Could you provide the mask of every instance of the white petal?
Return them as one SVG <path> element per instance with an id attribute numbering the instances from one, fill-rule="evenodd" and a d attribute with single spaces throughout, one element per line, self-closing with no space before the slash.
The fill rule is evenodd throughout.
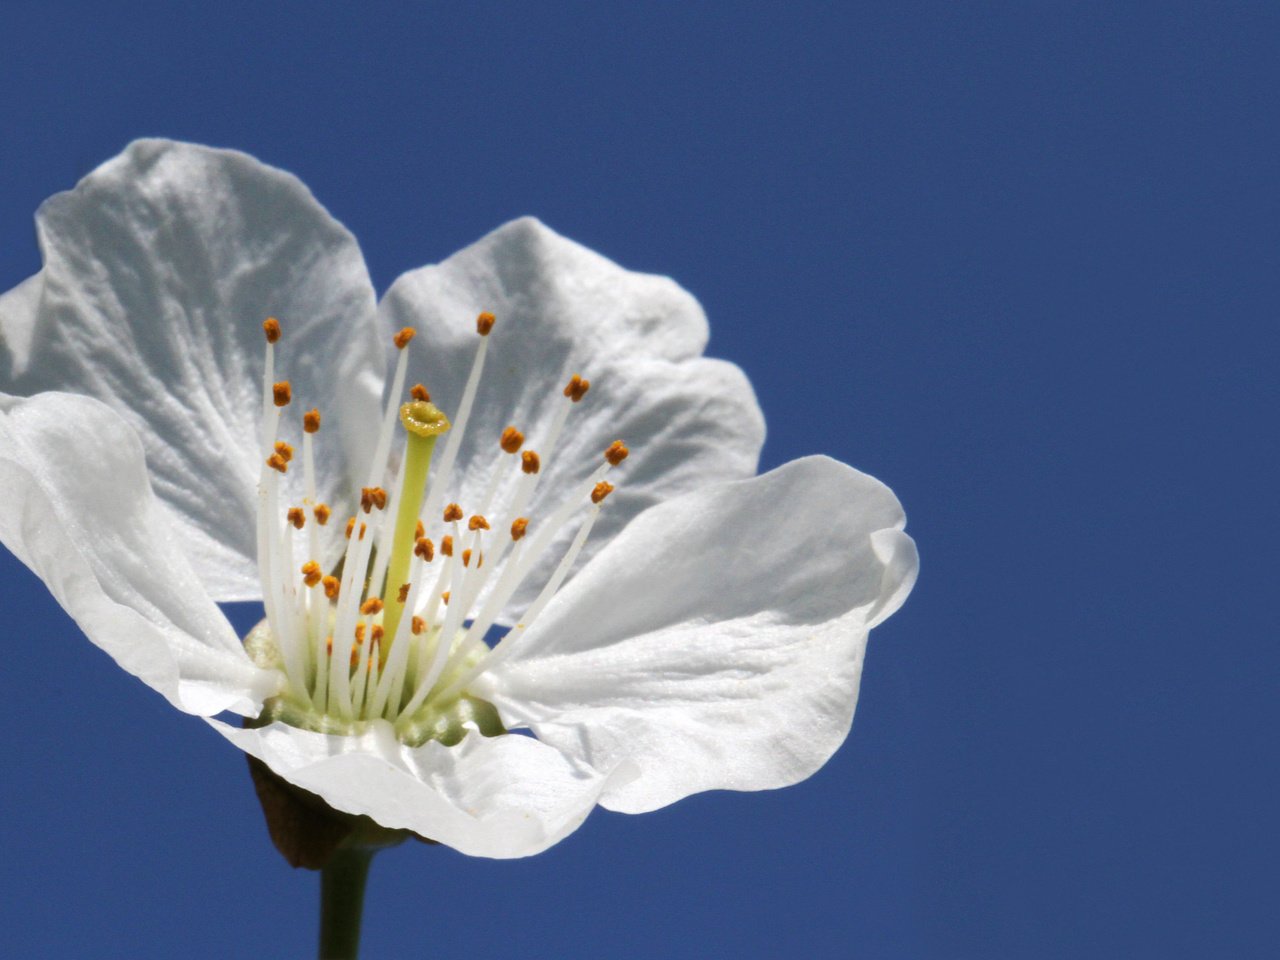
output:
<path id="1" fill-rule="evenodd" d="M 555 750 L 528 737 L 511 735 L 487 738 L 473 732 L 451 748 L 432 741 L 414 749 L 398 742 L 389 723 L 377 720 L 364 735 L 353 737 L 325 735 L 274 723 L 259 729 L 245 729 L 210 720 L 219 733 L 293 784 L 318 795 L 335 808 L 352 814 L 367 815 L 385 827 L 407 829 L 469 855 L 506 859 L 538 854 L 575 830 L 588 815 L 610 777 L 570 761 Z"/>
<path id="2" fill-rule="evenodd" d="M 376 335 L 373 292 L 355 239 L 323 209 L 296 178 L 239 153 L 165 141 L 138 141 L 69 190 L 46 201 L 36 217 L 45 268 L 0 300 L 0 323 L 9 353 L 10 369 L 0 371 L 0 389 L 27 395 L 50 389 L 93 395 L 123 414 L 142 437 L 157 495 L 178 514 L 194 562 L 216 600 L 253 599 L 256 595 L 254 520 L 263 348 L 262 320 L 272 314 L 284 324 L 276 378 L 293 381 L 293 422 L 313 403 L 331 409 L 335 396 L 354 421 L 333 432 L 331 461 L 369 444 L 367 424 L 375 421 L 384 360 Z M 341 472 L 325 471 L 331 498 Z"/>
<path id="3" fill-rule="evenodd" d="M 636 520 L 561 592 L 480 694 L 494 699 L 508 725 L 526 722 L 542 740 L 600 768 L 631 759 L 640 775 L 603 793 L 602 805 L 625 812 L 648 811 L 707 788 L 751 790 L 789 785 L 814 773 L 844 740 L 852 720 L 868 630 L 902 604 L 916 577 L 917 557 L 900 506 L 890 490 L 876 480 L 831 459 L 816 457 L 791 463 L 759 478 L 700 491 L 652 508 Z"/>
<path id="4" fill-rule="evenodd" d="M 477 344 L 475 317 L 482 309 L 496 314 L 486 369 L 449 496 L 469 511 L 499 459 L 498 439 L 504 427 L 514 424 L 526 434 L 528 448 L 539 451 L 554 413 L 565 403 L 561 388 L 572 373 L 591 381 L 590 393 L 573 409 L 555 454 L 543 464 L 543 476 L 530 511 L 531 529 L 558 504 L 567 491 L 599 465 L 603 451 L 614 440 L 623 439 L 633 455 L 610 479 L 619 485 L 580 559 L 581 564 L 637 514 L 654 503 L 711 482 L 753 475 L 764 436 L 763 419 L 748 380 L 734 364 L 701 357 L 707 338 L 706 318 L 696 300 L 669 278 L 630 272 L 528 217 L 506 225 L 442 263 L 405 274 L 391 287 L 380 308 L 389 327 L 416 326 L 423 334 L 413 341 L 413 367 L 446 414 L 455 411 Z M 519 613 L 551 572 L 574 531 L 568 527 L 511 607 Z M 508 467 L 507 475 L 513 483 L 519 471 Z"/>
<path id="5" fill-rule="evenodd" d="M 212 714 L 228 710 L 256 716 L 264 698 L 277 692 L 279 677 L 253 666 L 225 618 L 200 584 L 180 548 L 186 536 L 173 530 L 168 512 L 163 510 L 150 491 L 140 443 L 131 428 L 97 400 L 63 394 L 44 394 L 28 399 L 4 398 L 0 431 L 0 541 L 40 577 L 88 637 L 126 669 L 165 696 L 175 706 L 189 713 Z"/>

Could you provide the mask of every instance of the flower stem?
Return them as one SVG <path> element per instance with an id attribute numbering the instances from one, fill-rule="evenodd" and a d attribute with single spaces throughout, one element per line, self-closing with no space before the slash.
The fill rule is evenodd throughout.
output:
<path id="1" fill-rule="evenodd" d="M 370 863 L 378 848 L 364 845 L 343 846 L 337 850 L 321 871 L 321 909 L 318 960 L 353 960 L 357 959 L 365 889 Z"/>

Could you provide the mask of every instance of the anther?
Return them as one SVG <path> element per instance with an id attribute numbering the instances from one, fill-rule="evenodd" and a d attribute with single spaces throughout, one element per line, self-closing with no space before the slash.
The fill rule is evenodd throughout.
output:
<path id="1" fill-rule="evenodd" d="M 318 409 L 314 408 L 305 412 L 303 416 L 303 427 L 305 432 L 314 434 L 320 429 L 321 423 L 321 416 Z"/>
<path id="2" fill-rule="evenodd" d="M 380 487 L 368 487 L 362 488 L 361 495 L 361 508 L 367 514 L 375 507 L 380 510 L 385 509 L 387 498 L 386 491 Z"/>
<path id="3" fill-rule="evenodd" d="M 278 453 L 274 453 L 266 460 L 266 464 L 273 469 L 283 474 L 288 472 L 288 461 Z"/>
<path id="4" fill-rule="evenodd" d="M 443 601 L 445 605 L 448 605 L 450 599 L 451 591 L 444 591 L 441 596 Z"/>
<path id="5" fill-rule="evenodd" d="M 434 557 L 434 544 L 429 538 L 422 537 L 417 539 L 414 550 L 414 554 L 422 559 L 426 562 L 431 562 Z"/>
<path id="6" fill-rule="evenodd" d="M 305 526 L 306 518 L 304 511 L 300 508 L 296 507 L 288 508 L 287 515 L 287 520 L 297 529 L 301 530 Z"/>
<path id="7" fill-rule="evenodd" d="M 340 585 L 340 581 L 335 577 L 331 575 L 327 575 L 322 578 L 323 587 L 326 597 L 331 600 L 336 599 L 339 593 Z"/>
<path id="8" fill-rule="evenodd" d="M 426 624 L 424 619 L 419 616 L 413 616 L 411 620 L 411 630 L 414 635 L 420 635 L 426 628 Z"/>
<path id="9" fill-rule="evenodd" d="M 403 605 L 407 600 L 408 595 L 410 588 L 410 584 L 406 583 L 399 588 L 397 598 L 399 603 Z"/>
<path id="10" fill-rule="evenodd" d="M 272 392 L 274 404 L 278 407 L 283 407 L 289 404 L 291 400 L 291 385 L 289 381 L 281 381 L 273 384 Z"/>
<path id="11" fill-rule="evenodd" d="M 357 642 L 363 643 L 366 631 L 365 623 L 361 622 L 355 625 L 354 630 L 354 635 Z"/>
<path id="12" fill-rule="evenodd" d="M 461 556 L 464 567 L 469 567 L 472 551 L 469 549 L 464 549 Z"/>
<path id="13" fill-rule="evenodd" d="M 482 336 L 488 336 L 492 329 L 496 321 L 494 314 L 487 312 L 483 312 L 478 315 L 476 323 L 478 333 Z"/>
<path id="14" fill-rule="evenodd" d="M 529 520 L 524 517 L 519 517 L 512 523 L 510 531 L 513 542 L 523 538 L 527 531 Z"/>
<path id="15" fill-rule="evenodd" d="M 590 382 L 584 379 L 575 373 L 565 387 L 563 391 L 563 395 L 569 398 L 573 403 L 577 403 L 581 401 L 588 391 L 590 387 Z"/>
<path id="16" fill-rule="evenodd" d="M 470 531 L 482 530 L 490 530 L 490 525 L 486 518 L 478 514 L 472 516 L 467 524 Z"/>
<path id="17" fill-rule="evenodd" d="M 531 450 L 527 450 L 522 453 L 522 469 L 525 474 L 535 474 L 539 472 L 540 468 L 540 459 L 537 453 Z"/>
<path id="18" fill-rule="evenodd" d="M 372 644 L 379 644 L 385 635 L 385 628 L 379 624 L 374 624 L 371 629 L 370 634 Z"/>
<path id="19" fill-rule="evenodd" d="M 513 426 L 508 426 L 502 433 L 500 439 L 500 447 L 505 453 L 513 454 L 519 451 L 524 441 L 524 435 Z"/>
<path id="20" fill-rule="evenodd" d="M 358 535 L 358 540 L 363 540 L 366 534 L 367 530 L 366 524 L 362 522 L 360 525 Z"/>
<path id="21" fill-rule="evenodd" d="M 279 340 L 281 335 L 281 329 L 279 321 L 273 317 L 268 317 L 263 323 L 263 329 L 267 342 L 273 344 Z"/>
<path id="22" fill-rule="evenodd" d="M 444 536 L 441 541 L 440 549 L 442 554 L 446 556 L 453 556 L 453 540 L 452 536 Z"/>
<path id="23" fill-rule="evenodd" d="M 322 579 L 322 573 L 319 564 L 315 561 L 309 561 L 300 568 L 304 578 L 304 584 L 308 587 L 313 587 L 320 583 Z"/>
<path id="24" fill-rule="evenodd" d="M 345 535 L 346 539 L 350 539 L 353 533 L 356 521 L 356 517 L 351 517 L 348 521 L 346 526 Z"/>
<path id="25" fill-rule="evenodd" d="M 360 610 L 361 614 L 368 615 L 373 615 L 382 611 L 383 607 L 383 603 L 381 599 L 376 597 L 371 597 L 361 605 Z"/>
<path id="26" fill-rule="evenodd" d="M 324 526 L 328 521 L 332 512 L 330 508 L 325 503 L 317 503 L 313 509 L 313 514 L 318 524 Z"/>
<path id="27" fill-rule="evenodd" d="M 629 454 L 629 450 L 621 440 L 615 440 L 606 450 L 604 454 L 605 460 L 612 466 L 616 466 L 626 459 Z"/>
<path id="28" fill-rule="evenodd" d="M 464 515 L 463 511 L 459 504 L 455 503 L 451 503 L 444 508 L 443 517 L 444 522 L 453 522 L 462 519 Z"/>
<path id="29" fill-rule="evenodd" d="M 410 388 L 410 395 L 415 401 L 426 402 L 430 402 L 430 394 L 423 384 L 419 383 Z"/>
<path id="30" fill-rule="evenodd" d="M 287 443 L 283 441 L 277 441 L 274 445 L 274 451 L 282 457 L 287 464 L 292 460 L 294 451 L 292 447 Z"/>
<path id="31" fill-rule="evenodd" d="M 415 540 L 419 540 L 425 536 L 425 529 L 421 520 L 419 519 L 416 524 L 415 531 Z"/>
<path id="32" fill-rule="evenodd" d="M 593 489 L 591 496 L 592 504 L 599 504 L 615 489 L 613 485 L 604 481 L 600 481 Z"/>
<path id="33" fill-rule="evenodd" d="M 413 328 L 409 327 L 404 327 L 394 335 L 393 341 L 397 349 L 403 350 L 413 338 L 417 332 Z"/>

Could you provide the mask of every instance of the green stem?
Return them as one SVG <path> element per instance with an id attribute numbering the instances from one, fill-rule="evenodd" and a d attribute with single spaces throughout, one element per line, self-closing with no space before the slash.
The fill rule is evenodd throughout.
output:
<path id="1" fill-rule="evenodd" d="M 360 931 L 364 896 L 369 867 L 377 847 L 358 845 L 340 847 L 323 868 L 321 879 L 321 909 L 318 960 L 355 960 L 358 955 Z"/>

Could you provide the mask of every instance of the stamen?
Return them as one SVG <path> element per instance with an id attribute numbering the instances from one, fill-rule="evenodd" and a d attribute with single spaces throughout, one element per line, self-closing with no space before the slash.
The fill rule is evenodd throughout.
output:
<path id="1" fill-rule="evenodd" d="M 291 400 L 291 386 L 290 381 L 283 381 L 275 382 L 272 387 L 273 402 L 276 407 L 283 407 L 289 404 Z"/>
<path id="2" fill-rule="evenodd" d="M 352 536 L 356 522 L 356 518 L 353 516 L 348 520 L 345 531 L 345 535 L 346 539 L 350 540 Z"/>
<path id="3" fill-rule="evenodd" d="M 404 350 L 417 332 L 412 327 L 404 327 L 394 335 L 393 340 L 394 344 L 398 350 Z"/>
<path id="4" fill-rule="evenodd" d="M 415 533 L 415 540 L 421 540 L 425 535 L 425 527 L 420 519 L 416 522 Z"/>
<path id="5" fill-rule="evenodd" d="M 524 517 L 518 517 L 511 525 L 511 537 L 513 541 L 520 541 L 526 534 L 529 521 Z"/>
<path id="6" fill-rule="evenodd" d="M 421 558 L 426 562 L 431 562 L 434 558 L 434 547 L 433 542 L 428 538 L 422 537 L 417 540 L 414 550 L 415 555 Z"/>
<path id="7" fill-rule="evenodd" d="M 308 587 L 314 587 L 323 580 L 321 568 L 316 561 L 312 560 L 305 563 L 301 568 L 301 572 L 304 577 L 304 584 Z"/>
<path id="8" fill-rule="evenodd" d="M 531 450 L 527 450 L 522 453 L 522 469 L 525 474 L 537 474 L 540 469 L 540 459 L 537 453 Z"/>
<path id="9" fill-rule="evenodd" d="M 612 466 L 616 466 L 626 459 L 629 454 L 629 450 L 621 440 L 615 440 L 606 450 L 604 454 L 605 460 Z"/>
<path id="10" fill-rule="evenodd" d="M 430 402 L 430 394 L 423 384 L 419 383 L 410 388 L 410 394 L 413 400 L 421 402 Z"/>
<path id="11" fill-rule="evenodd" d="M 365 615 L 373 615 L 383 611 L 383 601 L 376 597 L 371 597 L 364 602 L 360 608 L 360 612 Z"/>
<path id="12" fill-rule="evenodd" d="M 266 465 L 272 469 L 277 471 L 282 474 L 287 473 L 288 467 L 288 460 L 284 458 L 281 454 L 274 453 L 265 461 Z"/>
<path id="13" fill-rule="evenodd" d="M 298 507 L 290 507 L 287 512 L 287 520 L 296 529 L 301 530 L 305 526 L 306 520 L 304 511 Z"/>
<path id="14" fill-rule="evenodd" d="M 306 434 L 313 434 L 319 431 L 321 424 L 321 415 L 318 409 L 314 408 L 304 413 L 303 420 L 303 427 Z"/>
<path id="15" fill-rule="evenodd" d="M 464 549 L 462 552 L 461 557 L 464 567 L 469 567 L 472 554 L 472 549 Z"/>
<path id="16" fill-rule="evenodd" d="M 564 388 L 563 395 L 567 397 L 574 403 L 580 402 L 586 394 L 590 387 L 590 382 L 582 378 L 578 374 L 574 374 Z"/>
<path id="17" fill-rule="evenodd" d="M 382 487 L 364 487 L 361 492 L 361 508 L 367 515 L 375 507 L 379 510 L 385 509 L 387 501 L 387 493 Z"/>
<path id="18" fill-rule="evenodd" d="M 313 509 L 313 514 L 317 523 L 321 526 L 326 525 L 331 516 L 332 511 L 325 503 L 317 503 Z"/>
<path id="19" fill-rule="evenodd" d="M 325 575 L 322 580 L 324 592 L 328 599 L 333 600 L 337 598 L 339 594 L 340 584 L 339 580 L 335 577 L 331 575 Z"/>
<path id="20" fill-rule="evenodd" d="M 591 496 L 591 500 L 593 504 L 599 505 L 615 488 L 613 485 L 605 481 L 601 481 L 594 486 Z"/>
<path id="21" fill-rule="evenodd" d="M 281 333 L 281 328 L 278 320 L 273 317 L 268 317 L 263 323 L 263 328 L 266 339 L 269 344 L 275 344 L 280 339 Z"/>
<path id="22" fill-rule="evenodd" d="M 455 503 L 451 503 L 445 509 L 443 513 L 443 518 L 444 522 L 452 522 L 463 519 L 464 513 L 459 504 Z"/>
<path id="23" fill-rule="evenodd" d="M 484 530 L 490 530 L 490 525 L 484 516 L 477 514 L 469 518 L 468 527 L 469 531 Z"/>
<path id="24" fill-rule="evenodd" d="M 482 336 L 487 337 L 493 328 L 496 319 L 493 313 L 483 312 L 478 315 L 476 324 L 478 333 Z"/>
<path id="25" fill-rule="evenodd" d="M 426 630 L 426 624 L 422 617 L 418 616 L 413 616 L 411 620 L 411 630 L 414 635 L 420 635 Z"/>
<path id="26" fill-rule="evenodd" d="M 452 557 L 454 544 L 453 537 L 449 535 L 442 537 L 440 548 L 443 555 L 448 557 Z"/>
<path id="27" fill-rule="evenodd" d="M 287 443 L 283 441 L 277 441 L 274 445 L 274 451 L 282 457 L 286 463 L 291 462 L 294 451 L 292 447 Z"/>
<path id="28" fill-rule="evenodd" d="M 500 444 L 501 449 L 506 453 L 513 454 L 519 451 L 524 442 L 524 435 L 513 426 L 509 426 L 501 433 Z"/>
<path id="29" fill-rule="evenodd" d="M 411 583 L 404 583 L 399 588 L 397 596 L 398 602 L 403 605 L 406 601 L 411 587 Z"/>

